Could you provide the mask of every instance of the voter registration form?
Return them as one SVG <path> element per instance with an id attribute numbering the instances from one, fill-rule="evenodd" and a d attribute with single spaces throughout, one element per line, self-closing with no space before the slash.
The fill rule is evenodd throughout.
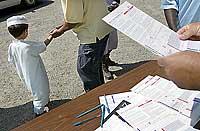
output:
<path id="1" fill-rule="evenodd" d="M 109 14 L 103 18 L 104 21 L 110 25 L 126 35 L 134 40 L 140 44 L 154 53 L 160 56 L 166 56 L 180 51 L 185 50 L 199 51 L 200 47 L 200 42 L 190 41 L 181 41 L 178 37 L 177 33 L 167 27 L 142 11 L 135 7 L 135 6 L 128 2 L 125 2 Z"/>

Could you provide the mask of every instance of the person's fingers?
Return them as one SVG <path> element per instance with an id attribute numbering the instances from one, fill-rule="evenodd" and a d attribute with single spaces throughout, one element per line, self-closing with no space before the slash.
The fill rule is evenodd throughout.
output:
<path id="1" fill-rule="evenodd" d="M 191 30 L 189 25 L 187 25 L 185 26 L 176 32 L 179 34 L 179 38 L 183 40 L 190 38 L 193 34 L 192 28 Z"/>
<path id="2" fill-rule="evenodd" d="M 188 27 L 184 26 L 185 27 L 180 28 L 177 32 L 179 35 L 183 34 L 186 30 Z"/>
<path id="3" fill-rule="evenodd" d="M 54 33 L 58 31 L 58 30 L 59 29 L 55 28 L 51 30 L 50 33 Z"/>

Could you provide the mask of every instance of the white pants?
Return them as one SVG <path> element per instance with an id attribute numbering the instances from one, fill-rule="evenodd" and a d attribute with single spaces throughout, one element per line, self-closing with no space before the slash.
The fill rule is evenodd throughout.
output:
<path id="1" fill-rule="evenodd" d="M 31 87 L 31 90 L 33 98 L 34 113 L 38 114 L 42 114 L 44 112 L 44 108 L 46 104 L 47 105 L 49 101 L 49 95 L 50 93 L 49 84 L 48 80 L 45 80 L 44 78 L 43 83 L 42 81 L 39 85 L 41 86 L 37 86 Z"/>

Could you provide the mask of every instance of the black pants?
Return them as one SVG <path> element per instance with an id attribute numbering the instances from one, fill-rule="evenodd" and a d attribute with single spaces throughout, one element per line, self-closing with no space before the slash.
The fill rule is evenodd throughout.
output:
<path id="1" fill-rule="evenodd" d="M 102 68 L 102 60 L 107 42 L 108 38 L 108 35 L 106 35 L 103 39 L 99 40 L 98 38 L 96 41 L 96 43 L 86 44 L 80 44 L 78 53 L 77 68 L 78 73 L 83 83 L 85 91 L 87 91 L 91 90 L 100 85 L 104 84 L 104 80 Z"/>

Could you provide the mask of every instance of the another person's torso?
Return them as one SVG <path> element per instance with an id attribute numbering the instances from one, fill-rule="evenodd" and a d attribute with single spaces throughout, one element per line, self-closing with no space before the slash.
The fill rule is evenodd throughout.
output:
<path id="1" fill-rule="evenodd" d="M 199 22 L 200 20 L 200 1 L 198 0 L 162 0 L 161 8 L 164 9 L 176 9 L 178 14 L 177 19 L 178 19 L 177 23 L 177 27 L 178 29 L 190 23 L 195 22 Z"/>
<path id="2" fill-rule="evenodd" d="M 106 3 L 104 0 L 62 0 L 62 4 L 65 18 L 66 22 L 70 23 L 74 23 L 78 22 L 81 23 L 72 30 L 77 34 L 77 36 L 78 38 L 82 44 L 86 43 L 87 44 L 96 42 L 96 38 L 97 36 L 100 40 L 101 39 L 110 32 L 112 31 L 112 28 L 103 21 L 102 18 L 108 14 Z"/>
<path id="3" fill-rule="evenodd" d="M 15 40 L 10 44 L 8 52 L 8 60 L 9 62 L 14 64 L 16 68 L 18 74 L 22 81 L 24 81 L 28 89 L 29 88 L 35 86 L 35 87 L 40 86 L 48 86 L 48 80 L 43 62 L 39 54 L 40 53 L 46 50 L 46 45 L 45 47 L 44 43 L 39 43 L 27 41 L 23 41 Z"/>
<path id="4" fill-rule="evenodd" d="M 178 0 L 179 4 L 178 10 L 179 14 L 178 12 L 179 23 L 178 28 L 180 28 L 190 23 L 195 22 L 199 22 L 200 20 L 200 0 Z"/>

